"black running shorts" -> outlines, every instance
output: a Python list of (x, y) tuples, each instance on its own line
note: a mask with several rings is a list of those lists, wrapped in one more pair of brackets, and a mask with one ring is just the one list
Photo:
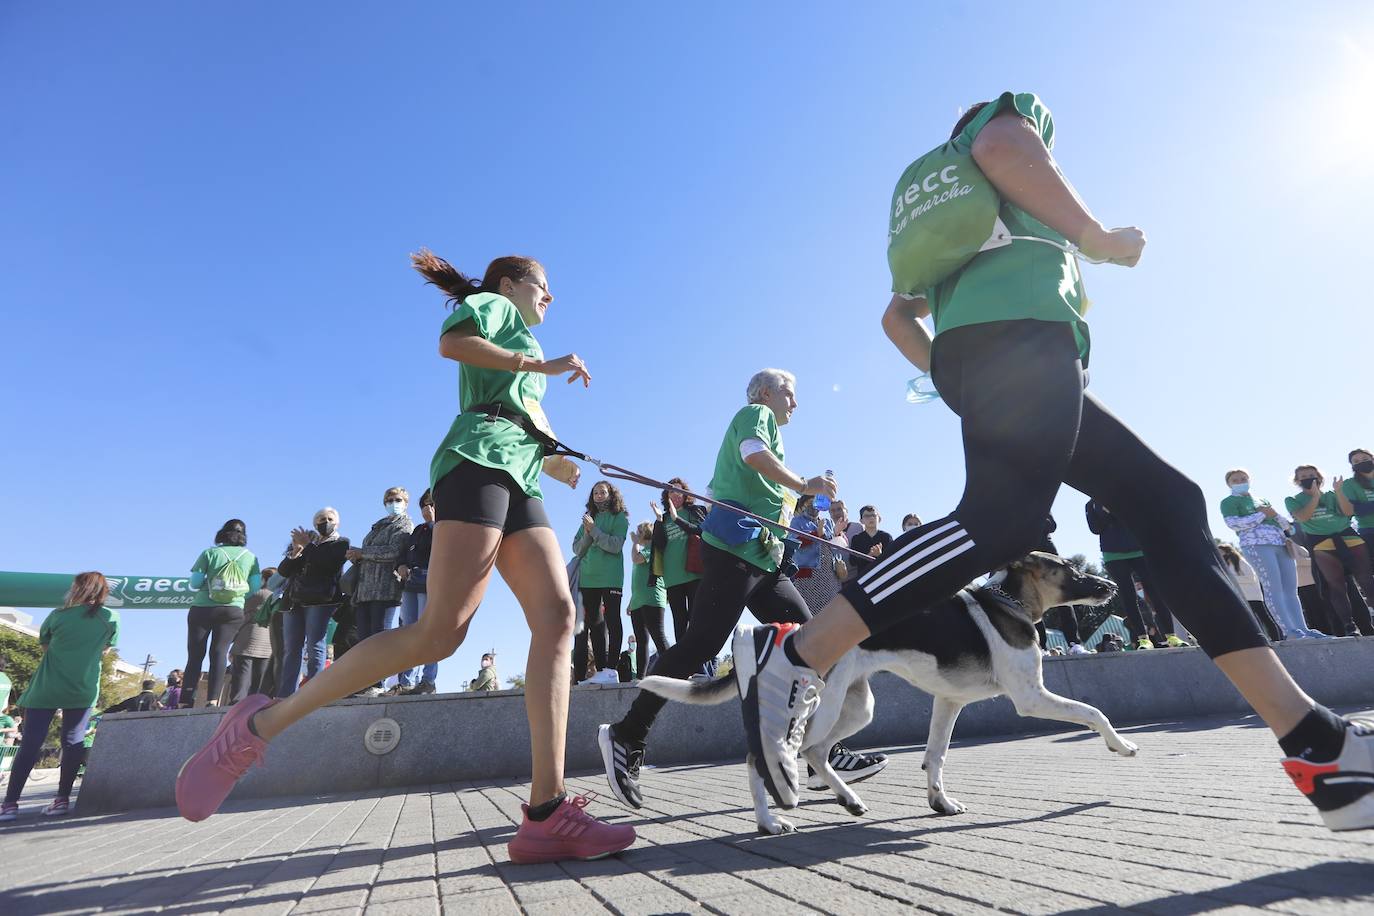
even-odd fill
[(459, 521), (500, 529), (507, 535), (530, 528), (551, 527), (541, 499), (530, 497), (508, 472), (464, 460), (441, 478), (433, 490), (437, 521)]

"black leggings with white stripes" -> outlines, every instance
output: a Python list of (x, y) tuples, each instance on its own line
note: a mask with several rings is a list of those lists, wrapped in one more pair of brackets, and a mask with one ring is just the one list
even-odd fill
[(932, 377), (944, 402), (961, 418), (966, 468), (966, 490), (954, 513), (906, 532), (892, 544), (882, 562), (845, 586), (843, 592), (872, 632), (878, 632), (950, 596), (973, 579), (1023, 556), (1041, 539), (1046, 516), (1063, 482), (1110, 507), (1141, 543), (1164, 599), (1211, 657), (1268, 644), (1214, 545), (1201, 489), (1155, 453), (1087, 391), (1073, 330), (1067, 323), (1015, 320), (959, 327), (940, 334), (934, 345)]

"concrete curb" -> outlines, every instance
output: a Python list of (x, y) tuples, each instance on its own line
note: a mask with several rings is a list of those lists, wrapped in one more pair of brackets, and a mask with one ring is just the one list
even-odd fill
[[(253, 770), (237, 785), (231, 799), (315, 795), (471, 780), (528, 777), (530, 750), (522, 690), (487, 693), (344, 700), (315, 712), (273, 742), (264, 766)], [(1249, 712), (1236, 690), (1199, 649), (1175, 649), (1046, 659), (1044, 681), (1051, 691), (1099, 707), (1116, 725)], [(173, 784), (183, 762), (206, 742), (218, 722), (219, 709), (112, 714), (102, 719), (78, 799), (77, 812), (84, 815), (173, 805)], [(1374, 638), (1279, 643), (1275, 648), (1297, 682), (1316, 699), (1330, 705), (1374, 706)], [(696, 708), (671, 703), (655, 725), (646, 762), (667, 765), (743, 759), (746, 750), (736, 703)], [(931, 699), (890, 674), (872, 680), (877, 701), (874, 722), (851, 742), (860, 748), (924, 744), (930, 716)], [(570, 706), (566, 764), (568, 772), (601, 768), (595, 737), (598, 724), (620, 719), (638, 691), (630, 685), (574, 688)], [(1000, 698), (966, 707), (959, 719), (955, 737), (1020, 734), (1070, 728), (1057, 723), (1019, 717), (1008, 700)], [(378, 756), (365, 749), (363, 735), (369, 725), (386, 716), (400, 726), (400, 740), (392, 752)]]

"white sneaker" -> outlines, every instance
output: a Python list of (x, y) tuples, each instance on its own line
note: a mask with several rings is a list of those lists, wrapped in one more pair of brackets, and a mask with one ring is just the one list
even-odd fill
[(1091, 654), (1095, 654), (1080, 644), (1074, 643), (1069, 646), (1068, 655), (1073, 656), (1079, 656)]
[(593, 676), (592, 682), (602, 684), (619, 684), (619, 676), (617, 671), (613, 669), (602, 669)]
[(787, 810), (797, 806), (799, 782), (796, 761), (805, 733), (806, 722), (819, 705), (824, 683), (814, 670), (794, 664), (786, 655), (784, 644), (798, 628), (799, 624), (775, 624), (756, 627), (742, 626), (736, 630), (732, 644), (737, 687), (740, 693), (747, 740), (754, 767), (777, 805)]
[(1301, 758), (1284, 758), (1282, 765), (1299, 790), (1316, 806), (1326, 826), (1333, 831), (1374, 828), (1374, 719), (1347, 716), (1345, 737), (1340, 755), (1332, 762), (1318, 763)]

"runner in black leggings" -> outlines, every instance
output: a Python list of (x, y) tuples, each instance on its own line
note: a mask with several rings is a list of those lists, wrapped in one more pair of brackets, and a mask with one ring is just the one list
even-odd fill
[[(1057, 247), (1072, 239), (1087, 257), (1133, 267), (1146, 244), (1140, 229), (1105, 230), (1090, 214), (1049, 155), (1055, 128), (1048, 110), (1035, 95), (1006, 93), (990, 104), (976, 106), (954, 127), (952, 149), (967, 152), (1003, 198), (998, 215), (1012, 235), (1037, 237), (981, 253), (931, 290), (903, 289), (893, 260), (895, 295), (882, 322), (889, 337), (914, 364), (929, 371), (944, 402), (961, 417), (967, 476), (964, 496), (953, 513), (902, 535), (882, 563), (855, 580), (810, 623), (794, 634), (773, 626), (737, 634), (733, 648), (749, 743), (758, 772), (781, 807), (796, 806), (796, 757), (806, 720), (819, 702), (820, 676), (862, 640), (944, 599), (977, 576), (1014, 560), (1035, 544), (1061, 482), (1105, 504), (1135, 533), (1170, 607), (1281, 740), (1285, 768), (1333, 829), (1374, 826), (1374, 721), (1341, 719), (1303, 693), (1279, 663), (1214, 546), (1201, 489), (1156, 454), (1085, 388), (1089, 350), (1082, 284), (1074, 256)], [(897, 191), (896, 211), (927, 212), (931, 187), (919, 177)], [(934, 341), (920, 319), (933, 311), (937, 323)], [(894, 240), (903, 231), (894, 218)]]
[[(798, 623), (810, 619), (810, 612), (794, 584), (779, 565), (782, 545), (772, 530), (760, 537), (745, 539), (737, 515), (714, 507), (703, 528), (704, 573), (699, 583), (686, 633), (657, 660), (653, 674), (681, 678), (694, 674), (721, 649), (746, 608), (762, 622)], [(735, 414), (721, 446), (710, 486), (713, 497), (735, 503), (752, 512), (782, 521), (789, 512), (786, 491), (834, 496), (835, 482), (827, 477), (804, 478), (786, 468), (780, 430), (796, 407), (793, 375), (767, 368), (754, 375), (747, 388), (749, 404)], [(598, 736), (608, 781), (617, 798), (636, 809), (643, 804), (638, 782), (648, 731), (667, 700), (640, 690), (626, 715), (615, 725), (600, 725)], [(871, 776), (886, 765), (886, 758), (849, 754), (864, 759), (853, 764), (850, 779)]]

